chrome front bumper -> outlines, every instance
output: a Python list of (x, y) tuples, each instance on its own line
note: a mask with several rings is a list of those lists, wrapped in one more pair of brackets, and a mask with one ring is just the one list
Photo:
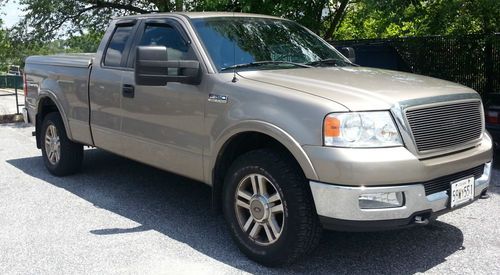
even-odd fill
[[(318, 215), (323, 219), (331, 219), (335, 220), (360, 222), (400, 220), (404, 223), (408, 219), (412, 218), (416, 213), (426, 212), (433, 215), (448, 209), (449, 203), (449, 197), (446, 191), (441, 192), (426, 196), (423, 184), (414, 184), (380, 187), (370, 187), (364, 186), (358, 187), (344, 186), (322, 183), (311, 181), (310, 185), (316, 208)], [(405, 198), (403, 206), (392, 208), (368, 209), (361, 209), (359, 206), (359, 195), (364, 194), (378, 193), (381, 192), (403, 192)], [(485, 164), (483, 173), (481, 177), (476, 179), (474, 188), (475, 198), (479, 197), (481, 193), (489, 186), (492, 164), (489, 162)]]

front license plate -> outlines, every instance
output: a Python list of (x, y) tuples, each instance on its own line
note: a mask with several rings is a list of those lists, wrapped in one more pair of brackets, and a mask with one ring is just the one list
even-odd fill
[(450, 200), (451, 200), (450, 204), (451, 208), (455, 207), (459, 205), (467, 202), (474, 199), (474, 177), (470, 177), (465, 179), (464, 179), (454, 182), (451, 183), (451, 189)]

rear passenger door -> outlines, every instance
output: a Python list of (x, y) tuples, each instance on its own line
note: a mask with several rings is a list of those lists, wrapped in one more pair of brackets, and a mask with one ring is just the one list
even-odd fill
[(89, 95), (91, 110), (91, 123), (93, 140), (96, 146), (122, 155), (123, 147), (121, 128), (122, 116), (122, 81), (124, 72), (131, 69), (126, 67), (128, 54), (133, 40), (134, 34), (137, 28), (136, 20), (123, 20), (117, 22), (115, 26), (111, 26), (103, 39), (107, 41), (107, 45), (103, 48), (102, 52), (98, 52), (92, 68), (89, 84)]
[[(122, 97), (122, 131), (126, 138), (124, 143), (128, 157), (186, 176), (199, 180), (203, 180), (202, 158), (204, 138), (203, 126), (204, 112), (203, 108), (206, 98), (200, 85), (192, 85), (173, 82), (169, 82), (166, 86), (146, 86), (136, 85), (133, 71), (124, 73), (123, 89), (133, 89), (133, 94)], [(142, 46), (155, 45), (167, 47), (169, 60), (200, 60), (194, 50), (186, 33), (179, 22), (170, 19), (153, 19), (143, 21), (139, 27), (135, 38), (136, 42), (132, 48), (128, 62), (130, 68), (134, 67), (136, 46)], [(178, 73), (178, 69), (169, 69), (168, 73), (174, 75)]]

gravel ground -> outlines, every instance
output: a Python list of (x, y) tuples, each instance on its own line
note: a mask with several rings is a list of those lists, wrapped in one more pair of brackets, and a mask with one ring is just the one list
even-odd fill
[(500, 274), (500, 190), (499, 167), (494, 172), (490, 198), (442, 216), (433, 225), (405, 230), (373, 233), (348, 233), (326, 232), (317, 250), (305, 259), (285, 268), (268, 269), (252, 262), (239, 252), (232, 240), (221, 216), (213, 214), (210, 209), (210, 187), (95, 149), (86, 151), (83, 173), (63, 178), (52, 177), (45, 169), (31, 133), (33, 129), (22, 124), (7, 124), (0, 127), (0, 274), (71, 274), (75, 273), (106, 274), (186, 274), (280, 273), (347, 274), (363, 273), (378, 274), (409, 274), (423, 272), (433, 274)]

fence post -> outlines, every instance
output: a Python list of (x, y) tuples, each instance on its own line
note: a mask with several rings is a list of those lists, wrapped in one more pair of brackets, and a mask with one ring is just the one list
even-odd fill
[(490, 34), (486, 34), (485, 37), (485, 76), (486, 80), (485, 91), (486, 92), (485, 97), (489, 99), (491, 92), (492, 94), (493, 86), (493, 66), (492, 45), (492, 37), (494, 37)]
[(17, 114), (21, 113), (19, 111), (18, 94), (18, 79), (17, 75), (15, 76), (14, 77), (15, 94), (16, 102), (16, 114)]

